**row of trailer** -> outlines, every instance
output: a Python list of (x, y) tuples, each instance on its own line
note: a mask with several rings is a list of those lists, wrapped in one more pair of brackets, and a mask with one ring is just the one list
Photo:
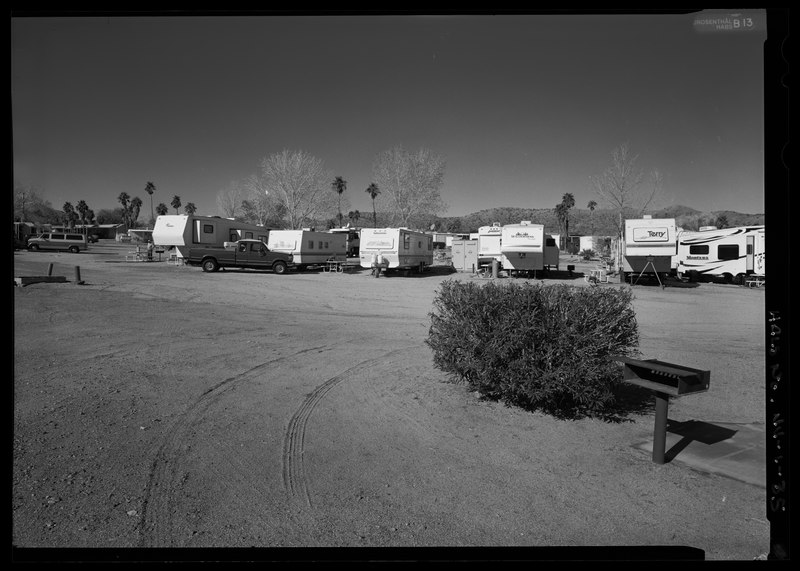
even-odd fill
[(301, 270), (313, 266), (323, 266), (331, 262), (346, 262), (348, 258), (358, 257), (360, 266), (367, 268), (371, 266), (373, 254), (381, 254), (391, 270), (420, 271), (433, 264), (433, 235), (405, 228), (364, 228), (359, 231), (352, 228), (336, 228), (326, 231), (310, 229), (289, 230), (273, 229), (216, 216), (184, 215), (160, 215), (156, 220), (153, 231), (153, 242), (157, 246), (174, 250), (178, 258), (187, 258), (191, 247), (223, 246), (241, 239), (257, 239), (265, 243), (270, 250), (290, 253), (297, 268)]
[[(259, 239), (271, 249), (291, 253), (299, 269), (357, 257), (362, 267), (369, 268), (375, 254), (381, 254), (391, 270), (422, 270), (433, 263), (433, 234), (405, 228), (336, 228), (328, 231), (271, 229), (217, 216), (181, 215), (162, 215), (157, 218), (152, 234), (156, 246), (173, 249), (179, 258), (188, 256), (189, 248), (200, 246), (221, 246), (242, 239)], [(624, 236), (620, 246), (621, 278), (646, 274), (674, 274), (694, 280), (702, 276), (723, 278), (727, 281), (742, 283), (750, 276), (765, 277), (765, 234), (763, 225), (720, 229), (703, 227), (698, 231), (684, 231), (676, 226), (675, 219), (645, 217), (625, 220)], [(494, 265), (512, 275), (536, 273), (541, 270), (559, 269), (560, 254), (556, 235), (546, 233), (544, 225), (523, 221), (518, 224), (494, 225), (480, 227), (476, 239), (452, 240), (453, 265), (457, 270), (474, 271)]]
[(625, 232), (622, 247), (622, 265), (623, 279), (633, 275), (653, 274), (673, 274), (693, 281), (702, 277), (711, 278), (721, 278), (725, 281), (742, 284), (750, 277), (765, 278), (765, 229), (763, 225), (745, 226), (721, 229), (714, 227), (705, 227), (695, 231), (685, 231), (676, 226), (675, 219), (656, 219), (645, 217), (640, 219), (629, 219), (625, 221)]

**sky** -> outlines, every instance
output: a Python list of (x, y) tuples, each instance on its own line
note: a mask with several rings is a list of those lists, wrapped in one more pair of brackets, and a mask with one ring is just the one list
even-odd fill
[(731, 210), (751, 214), (764, 212), (764, 50), (766, 11), (737, 12), (754, 23), (745, 29), (719, 30), (722, 20), (698, 22), (698, 14), (424, 15), (203, 16), (187, 15), (11, 17), (11, 70), (14, 183), (33, 187), (57, 209), (83, 199), (95, 211), (117, 208), (121, 191), (150, 203), (144, 187), (151, 180), (156, 186), (153, 202), (194, 202), (198, 214), (219, 215), (215, 197), (233, 182), (258, 172), (262, 159), (283, 150), (303, 151), (323, 161), (332, 174), (346, 179), (349, 208), (371, 213), (373, 204), (365, 190), (372, 181), (372, 165), (378, 153), (399, 145), (412, 152), (427, 147), (447, 161), (441, 196), (448, 207), (442, 216), (459, 216), (494, 207), (552, 208), (571, 192), (579, 209), (598, 199), (588, 180), (610, 166), (612, 151), (626, 141), (644, 173), (657, 168), (664, 178), (661, 206), (681, 204), (703, 211)]

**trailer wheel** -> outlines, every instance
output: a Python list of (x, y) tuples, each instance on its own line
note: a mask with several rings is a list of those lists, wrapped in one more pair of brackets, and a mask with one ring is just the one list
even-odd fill
[(729, 273), (724, 273), (722, 277), (723, 277), (724, 282), (727, 284), (731, 284), (733, 281), (733, 276)]
[(734, 282), (737, 285), (744, 285), (745, 283), (746, 275), (742, 273), (740, 273), (736, 275)]
[(215, 272), (219, 269), (219, 265), (217, 261), (213, 258), (208, 258), (202, 261), (202, 268), (204, 272)]
[(278, 274), (282, 274), (286, 273), (287, 269), (287, 266), (285, 262), (281, 261), (278, 261), (274, 263), (272, 268), (274, 273)]

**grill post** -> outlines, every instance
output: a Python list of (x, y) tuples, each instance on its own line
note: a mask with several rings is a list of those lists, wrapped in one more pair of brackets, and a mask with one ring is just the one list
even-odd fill
[(652, 460), (658, 464), (665, 464), (666, 432), (668, 412), (669, 395), (655, 391), (655, 406), (656, 404), (653, 443)]

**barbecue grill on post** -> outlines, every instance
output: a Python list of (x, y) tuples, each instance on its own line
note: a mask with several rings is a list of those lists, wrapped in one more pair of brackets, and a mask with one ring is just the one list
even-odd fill
[(652, 459), (655, 463), (663, 464), (665, 460), (666, 430), (669, 398), (707, 391), (710, 383), (710, 371), (702, 370), (652, 359), (642, 360), (619, 356), (614, 356), (610, 359), (624, 364), (624, 381), (649, 390), (654, 394), (656, 402), (656, 410)]

